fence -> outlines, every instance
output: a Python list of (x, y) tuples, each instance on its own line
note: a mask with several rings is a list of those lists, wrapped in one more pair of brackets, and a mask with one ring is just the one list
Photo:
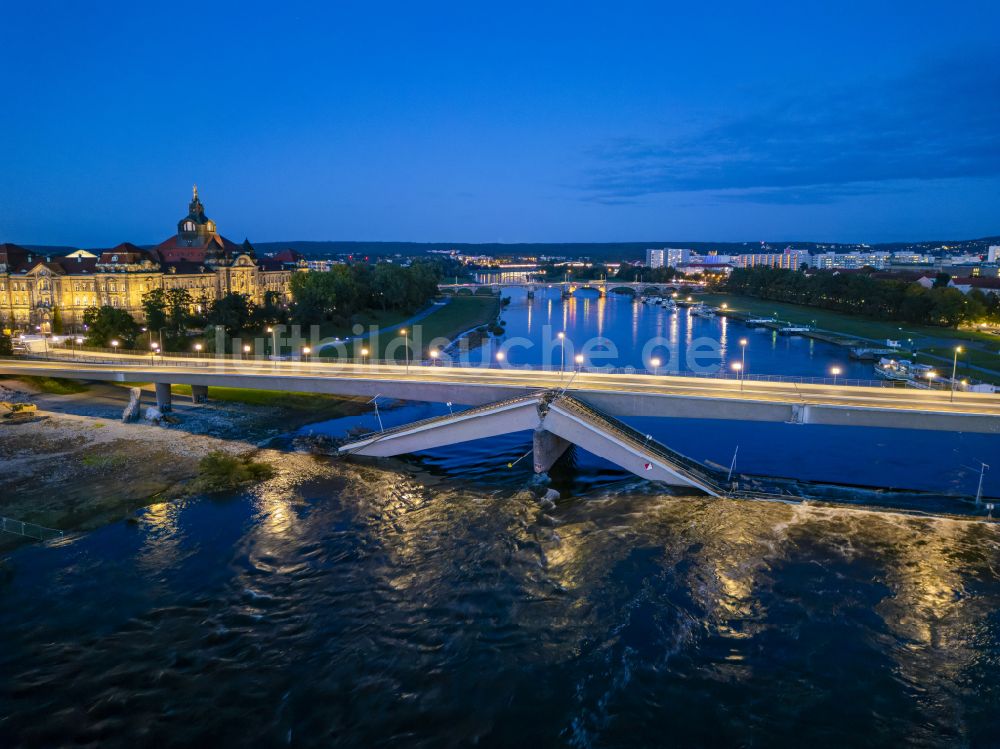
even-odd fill
[(0, 531), (6, 532), (31, 538), (38, 540), (46, 540), (64, 536), (64, 532), (59, 530), (48, 528), (35, 524), (0, 516)]

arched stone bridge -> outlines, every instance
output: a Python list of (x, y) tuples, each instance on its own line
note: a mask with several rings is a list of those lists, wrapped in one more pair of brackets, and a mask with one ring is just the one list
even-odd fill
[(704, 290), (704, 282), (675, 282), (663, 283), (641, 282), (628, 282), (611, 279), (612, 280), (566, 281), (547, 282), (541, 281), (523, 281), (455, 284), (439, 284), (439, 289), (445, 292), (458, 293), (463, 290), (475, 293), (482, 289), (489, 289), (494, 293), (498, 293), (504, 288), (527, 288), (530, 297), (538, 290), (548, 288), (560, 288), (563, 297), (569, 297), (579, 290), (597, 290), (602, 298), (609, 293), (623, 293), (638, 296), (661, 296), (677, 291)]

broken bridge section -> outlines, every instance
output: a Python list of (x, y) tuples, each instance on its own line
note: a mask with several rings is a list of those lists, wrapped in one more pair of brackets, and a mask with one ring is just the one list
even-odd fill
[(339, 454), (388, 457), (521, 431), (533, 431), (534, 468), (537, 473), (546, 472), (570, 445), (574, 444), (643, 478), (678, 486), (695, 488), (713, 496), (724, 495), (720, 476), (698, 463), (638, 432), (622, 422), (559, 391), (542, 391), (404, 425), (350, 440), (339, 447)]

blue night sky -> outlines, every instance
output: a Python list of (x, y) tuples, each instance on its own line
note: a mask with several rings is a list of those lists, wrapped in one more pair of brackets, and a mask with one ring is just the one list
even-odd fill
[(594, 241), (697, 240), (807, 240), (876, 241), (975, 237), (1000, 233), (1000, 2), (586, 3), (373, 3), (94, 3), (37, 1), (4, 3), (0, 164), (0, 241), (101, 247), (124, 241), (154, 243), (173, 233), (196, 181), (209, 214), (233, 240)]

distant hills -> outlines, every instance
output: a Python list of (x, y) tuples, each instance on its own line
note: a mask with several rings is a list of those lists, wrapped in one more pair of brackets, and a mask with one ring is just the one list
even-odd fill
[[(881, 243), (871, 245), (793, 241), (769, 241), (762, 247), (762, 242), (695, 242), (675, 240), (654, 240), (642, 242), (582, 243), (493, 243), (318, 241), (286, 241), (253, 243), (258, 252), (266, 254), (289, 248), (296, 250), (309, 257), (327, 257), (349, 255), (356, 257), (415, 256), (434, 251), (455, 251), (469, 255), (586, 257), (596, 261), (645, 259), (645, 249), (668, 247), (688, 248), (702, 253), (714, 250), (722, 254), (736, 254), (758, 252), (780, 252), (789, 247), (813, 252), (848, 252), (862, 249), (888, 252), (910, 250), (926, 253), (948, 250), (963, 253), (985, 253), (989, 245), (1000, 245), (1000, 235), (976, 239)], [(71, 247), (36, 245), (22, 245), (43, 254), (60, 255), (78, 249)]]
[(883, 243), (866, 246), (858, 244), (790, 241), (786, 242), (776, 241), (768, 242), (763, 250), (760, 242), (696, 242), (673, 240), (659, 240), (642, 242), (586, 243), (450, 243), (331, 241), (294, 241), (254, 243), (256, 250), (266, 253), (291, 248), (311, 257), (350, 255), (357, 257), (394, 256), (413, 256), (435, 251), (456, 251), (466, 255), (588, 257), (594, 260), (632, 260), (645, 259), (645, 249), (668, 247), (688, 248), (702, 253), (714, 250), (722, 254), (737, 254), (757, 252), (780, 252), (788, 247), (816, 252), (847, 252), (865, 247), (873, 250), (892, 251), (912, 250), (926, 253), (946, 247), (950, 250), (965, 253), (986, 252), (988, 246), (1000, 244), (1000, 235), (978, 239)]

